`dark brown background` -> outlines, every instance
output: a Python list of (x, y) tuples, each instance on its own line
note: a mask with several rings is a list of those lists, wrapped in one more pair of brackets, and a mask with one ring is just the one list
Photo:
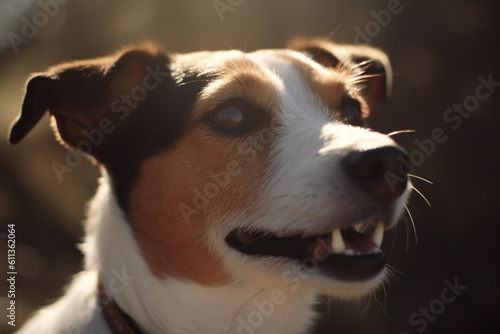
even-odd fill
[[(97, 0), (73, 1), (59, 7), (58, 11), (26, 45), (22, 44), (16, 53), (6, 37), (10, 33), (22, 34), (23, 16), (30, 20), (42, 7), (36, 2), (8, 0), (0, 3), (0, 131), (2, 138), (7, 136), (9, 125), (20, 109), (24, 83), (28, 75), (62, 61), (100, 56), (125, 44), (151, 37), (161, 42), (171, 51), (182, 52), (233, 48), (250, 50), (281, 47), (294, 35), (325, 36), (335, 29), (334, 41), (354, 43), (357, 29), (371, 28), (370, 44), (386, 50), (392, 60), (395, 76), (392, 101), (372, 116), (371, 126), (382, 132), (413, 128), (415, 132), (396, 137), (411, 153), (418, 148), (414, 141), (428, 139), (435, 128), (442, 128), (448, 138), (418, 166), (416, 174), (433, 181), (434, 186), (415, 179), (415, 184), (431, 202), (432, 209), (417, 194), (413, 194), (410, 207), (418, 233), (418, 245), (410, 228), (400, 227), (383, 242), (391, 265), (401, 272), (372, 301), (353, 304), (332, 301), (328, 305), (330, 315), (321, 321), (316, 333), (416, 333), (420, 326), (413, 326), (408, 322), (409, 315), (439, 299), (446, 279), (468, 287), (429, 324), (424, 333), (493, 333), (500, 328), (496, 316), (500, 310), (499, 225), (499, 163), (500, 123), (499, 110), (500, 86), (454, 131), (442, 118), (446, 110), (474, 95), (479, 76), (500, 82), (499, 49), (499, 8), (495, 1), (438, 0), (400, 0), (401, 11), (386, 24), (380, 25), (369, 12), (386, 9), (393, 0), (361, 1), (314, 1), (244, 0), (219, 18), (212, 1), (101, 1)], [(4, 140), (0, 144), (0, 270), (5, 274), (7, 252), (5, 239), (8, 223), (16, 223), (17, 259), (17, 325), (21, 324), (38, 307), (60, 295), (62, 287), (81, 266), (81, 257), (75, 246), (81, 237), (85, 203), (95, 191), (98, 169), (86, 161), (60, 183), (50, 167), (53, 161), (64, 162), (66, 151), (53, 140), (46, 117), (20, 145), (11, 148)], [(1, 281), (0, 310), (5, 310), (8, 302), (5, 280)], [(5, 311), (0, 311), (0, 331), (10, 333), (11, 329), (6, 323)]]

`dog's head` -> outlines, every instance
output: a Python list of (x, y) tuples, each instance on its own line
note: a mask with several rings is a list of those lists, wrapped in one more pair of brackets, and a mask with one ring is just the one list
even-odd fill
[(369, 130), (365, 122), (373, 105), (386, 99), (390, 92), (391, 71), (386, 55), (370, 47), (340, 45), (321, 40), (297, 40), (287, 49), (250, 52), (231, 51), (168, 55), (151, 45), (125, 50), (109, 57), (60, 65), (32, 77), (29, 81), (21, 115), (12, 128), (10, 143), (17, 143), (34, 127), (46, 110), (50, 111), (56, 133), (67, 146), (91, 156), (105, 167), (112, 181), (116, 197), (126, 215), (151, 271), (158, 277), (176, 277), (208, 285), (268, 280), (298, 286), (303, 284), (337, 296), (355, 296), (368, 292), (384, 278), (384, 255), (379, 248), (385, 230), (394, 226), (402, 213), (410, 188), (406, 173), (398, 163), (405, 153), (389, 136)]

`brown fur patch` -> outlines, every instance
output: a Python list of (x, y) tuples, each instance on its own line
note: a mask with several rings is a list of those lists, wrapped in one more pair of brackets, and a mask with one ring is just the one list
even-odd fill
[(168, 153), (148, 159), (143, 166), (141, 175), (132, 192), (131, 216), (138, 240), (153, 273), (159, 277), (171, 276), (182, 277), (207, 285), (216, 285), (226, 283), (228, 278), (220, 258), (210, 250), (206, 244), (207, 235), (213, 226), (232, 213), (252, 212), (263, 181), (267, 163), (268, 147), (263, 147), (252, 156), (240, 154), (239, 145), (226, 142), (215, 136), (203, 125), (199, 124), (192, 128), (186, 136)]
[(222, 222), (224, 218), (253, 212), (268, 170), (272, 131), (268, 122), (249, 134), (239, 137), (227, 136), (218, 132), (201, 120), (206, 113), (227, 100), (242, 98), (250, 99), (263, 108), (276, 107), (277, 97), (274, 85), (249, 61), (242, 59), (224, 64), (226, 68), (221, 69), (221, 76), (205, 88), (194, 108), (191, 128), (169, 152), (148, 159), (142, 167), (140, 176), (132, 192), (130, 216), (145, 258), (154, 274), (159, 277), (177, 277), (186, 278), (205, 285), (220, 285), (230, 281), (221, 258), (208, 247), (207, 239), (213, 227)]
[[(364, 82), (363, 89), (352, 89), (352, 97), (356, 98), (363, 97), (362, 104), (364, 107), (365, 116), (368, 116), (368, 104), (384, 102), (390, 95), (390, 91), (392, 84), (392, 72), (388, 57), (385, 53), (378, 49), (364, 45), (351, 45), (337, 44), (321, 38), (297, 38), (288, 43), (287, 47), (294, 50), (319, 49), (329, 53), (339, 60), (340, 64), (346, 71), (351, 72), (349, 83), (354, 87), (356, 83)], [(365, 75), (365, 71), (371, 72), (372, 62), (379, 63), (378, 68), (370, 74)], [(357, 64), (358, 61), (367, 62), (364, 64)], [(383, 65), (383, 69), (379, 68)]]
[(354, 74), (349, 71), (347, 67), (341, 63), (334, 68), (325, 68), (317, 64), (312, 61), (308, 61), (292, 53), (286, 51), (279, 54), (280, 56), (295, 65), (303, 75), (304, 81), (314, 95), (316, 95), (323, 103), (327, 107), (331, 110), (335, 110), (339, 107), (342, 100), (346, 95), (358, 100), (361, 104), (363, 117), (368, 117), (369, 111), (367, 104), (358, 90), (353, 83)]

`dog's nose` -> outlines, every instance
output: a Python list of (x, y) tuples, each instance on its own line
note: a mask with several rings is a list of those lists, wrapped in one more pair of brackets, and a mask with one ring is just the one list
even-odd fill
[(353, 180), (373, 197), (384, 202), (388, 202), (396, 198), (403, 193), (406, 188), (408, 180), (408, 172), (402, 163), (403, 159), (407, 160), (407, 153), (401, 148), (397, 146), (386, 146), (378, 148), (362, 151), (353, 151), (347, 154), (343, 160), (344, 166), (351, 179)]

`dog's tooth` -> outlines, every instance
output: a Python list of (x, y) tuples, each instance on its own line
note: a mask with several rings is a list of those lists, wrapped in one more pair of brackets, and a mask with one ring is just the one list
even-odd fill
[(343, 253), (344, 255), (353, 256), (355, 255), (355, 251), (353, 249), (347, 248), (349, 249), (345, 249)]
[(382, 220), (379, 220), (371, 237), (375, 244), (380, 247), (382, 243), (384, 234), (384, 224)]
[(331, 239), (331, 246), (334, 253), (342, 253), (345, 249), (345, 244), (342, 236), (341, 231), (339, 228), (332, 230)]

